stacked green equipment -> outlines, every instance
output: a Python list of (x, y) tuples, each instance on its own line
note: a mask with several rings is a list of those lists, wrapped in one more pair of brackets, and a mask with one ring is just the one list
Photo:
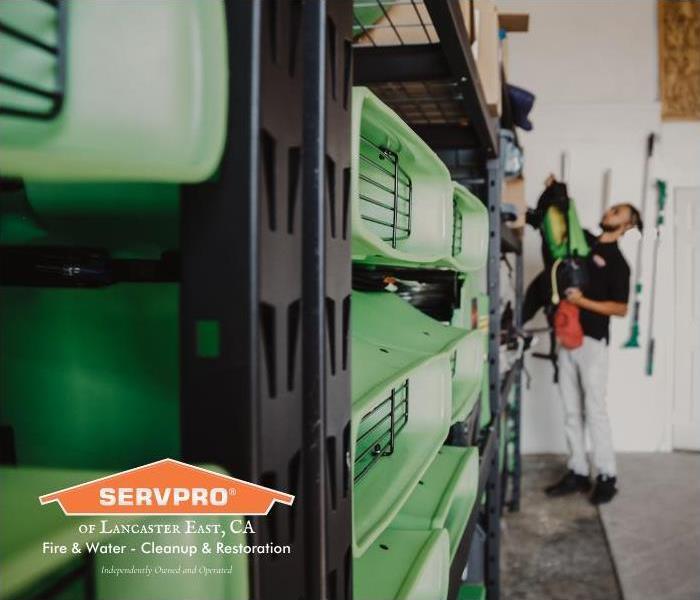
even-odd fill
[[(243, 555), (222, 562), (214, 556), (158, 560), (163, 566), (233, 567), (232, 574), (182, 579), (161, 576), (120, 578), (101, 575), (102, 558), (87, 566), (70, 555), (41, 555), (41, 540), (76, 541), (76, 523), (63, 515), (58, 505), (39, 506), (39, 495), (162, 458), (180, 456), (178, 284), (166, 276), (150, 282), (90, 282), (79, 259), (74, 264), (75, 281), (48, 282), (57, 257), (90, 255), (114, 264), (159, 263), (178, 247), (180, 183), (202, 181), (214, 175), (222, 153), (227, 129), (228, 83), (228, 44), (223, 1), (153, 0), (137, 10), (119, 0), (92, 2), (36, 2), (9, 0), (0, 3), (0, 19), (6, 27), (0, 34), (0, 71), (26, 86), (0, 85), (0, 170), (9, 182), (0, 193), (0, 245), (5, 256), (21, 257), (26, 270), (4, 280), (0, 295), (0, 420), (4, 463), (14, 464), (0, 469), (1, 599), (35, 597), (71, 573), (83, 573), (59, 597), (80, 599), (89, 596), (84, 578), (93, 579), (95, 597), (101, 600), (204, 598), (248, 598), (248, 563)], [(28, 32), (56, 52), (46, 52), (8, 31)], [(108, 556), (115, 566), (141, 565), (141, 558)], [(56, 95), (31, 94), (30, 87), (57, 91)], [(231, 542), (245, 542), (238, 534)]]
[[(483, 389), (487, 333), (477, 312), (487, 319), (481, 291), (473, 315), (471, 294), (449, 325), (437, 322), (391, 291), (353, 292), (351, 318), (352, 360), (352, 399), (353, 545), (355, 598), (367, 599), (441, 599), (447, 596), (450, 568), (472, 512), (478, 492), (479, 457), (477, 448), (443, 445), (451, 424), (464, 422), (476, 409)], [(488, 215), (483, 203), (465, 188), (450, 181), (449, 171), (433, 151), (388, 107), (365, 87), (353, 91), (351, 198), (352, 210), (352, 253), (354, 262), (388, 267), (445, 268), (461, 273), (466, 297), (487, 261)], [(374, 19), (382, 15), (363, 14), (363, 18)]]

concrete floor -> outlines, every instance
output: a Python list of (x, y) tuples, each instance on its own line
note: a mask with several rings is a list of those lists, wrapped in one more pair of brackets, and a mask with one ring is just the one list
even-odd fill
[(625, 600), (696, 600), (700, 599), (700, 453), (630, 454), (617, 455), (620, 492), (613, 502), (600, 508), (601, 514), (623, 591)]
[(579, 494), (563, 498), (548, 499), (542, 491), (545, 486), (554, 481), (565, 471), (565, 458), (551, 455), (524, 456), (521, 509), (519, 513), (507, 513), (503, 521), (502, 542), (502, 600), (619, 600), (621, 597), (611, 557), (597, 509), (590, 504), (585, 496)]

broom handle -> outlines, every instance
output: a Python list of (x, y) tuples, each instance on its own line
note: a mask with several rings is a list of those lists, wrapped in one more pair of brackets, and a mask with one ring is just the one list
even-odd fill
[[(652, 132), (647, 139), (647, 150), (644, 164), (643, 175), (643, 181), (641, 203), (641, 208), (642, 220), (646, 215), (649, 182), (649, 169), (654, 147), (655, 136)], [(636, 279), (639, 284), (641, 284), (643, 238), (641, 235), (638, 242), (638, 248), (636, 260)]]

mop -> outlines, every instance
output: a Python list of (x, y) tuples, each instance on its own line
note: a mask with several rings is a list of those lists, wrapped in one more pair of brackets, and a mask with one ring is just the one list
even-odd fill
[(649, 377), (653, 374), (654, 362), (654, 354), (655, 340), (653, 331), (655, 304), (655, 297), (657, 270), (658, 256), (660, 244), (661, 227), (664, 223), (664, 215), (666, 199), (666, 182), (661, 180), (656, 180), (657, 194), (657, 204), (656, 235), (654, 245), (652, 278), (650, 300), (649, 326), (649, 336), (647, 350), (646, 373)]
[[(640, 330), (639, 326), (640, 310), (640, 305), (642, 293), (642, 266), (643, 244), (643, 235), (640, 234), (637, 251), (635, 271), (635, 278), (633, 310), (629, 337), (622, 348), (640, 348), (639, 337)], [(641, 211), (642, 220), (646, 213), (646, 208), (649, 183), (649, 169), (654, 147), (655, 137), (655, 133), (650, 133), (647, 139), (647, 143), (646, 154), (643, 173), (643, 181)]]

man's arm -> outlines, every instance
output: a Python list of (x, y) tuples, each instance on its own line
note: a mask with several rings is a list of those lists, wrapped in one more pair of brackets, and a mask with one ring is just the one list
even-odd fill
[(609, 301), (597, 301), (585, 298), (579, 288), (570, 288), (566, 290), (567, 300), (578, 307), (606, 316), (618, 316), (623, 317), (627, 315), (628, 304), (625, 302)]

